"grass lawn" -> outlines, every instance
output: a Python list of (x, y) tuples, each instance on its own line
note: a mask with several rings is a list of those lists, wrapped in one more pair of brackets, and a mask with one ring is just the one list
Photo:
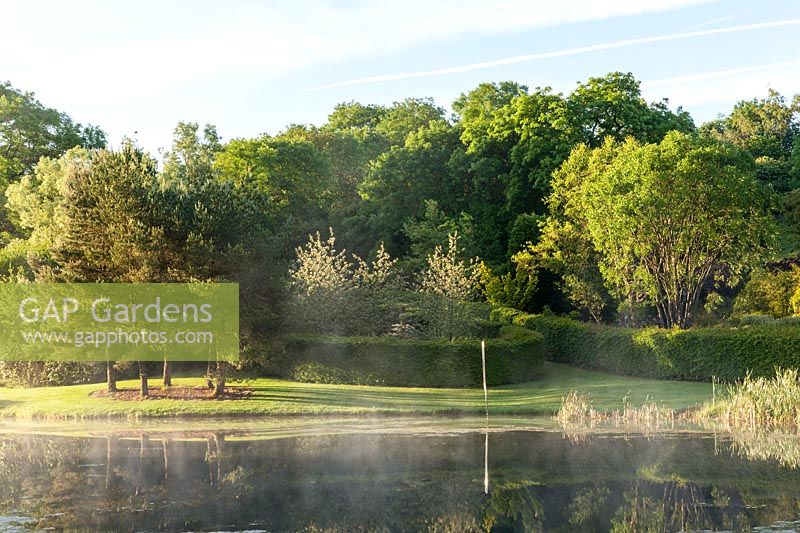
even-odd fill
[[(92, 391), (104, 388), (104, 384), (25, 389), (0, 388), (0, 418), (68, 418), (269, 415), (326, 415), (379, 413), (390, 414), (482, 414), (484, 410), (483, 392), (479, 389), (438, 389), (309, 384), (273, 379), (256, 379), (231, 384), (250, 387), (255, 392), (247, 398), (231, 400), (192, 400), (158, 399), (135, 401), (89, 397)], [(649, 380), (605, 374), (547, 362), (544, 376), (536, 382), (491, 388), (489, 392), (489, 408), (491, 414), (522, 415), (551, 415), (559, 408), (562, 398), (571, 389), (589, 395), (598, 410), (614, 410), (622, 407), (624, 398), (636, 405), (648, 400), (670, 408), (680, 409), (703, 403), (711, 398), (711, 384), (705, 383)], [(200, 385), (204, 382), (198, 378), (178, 378), (173, 380), (175, 385)], [(118, 387), (136, 388), (138, 381), (119, 382)]]

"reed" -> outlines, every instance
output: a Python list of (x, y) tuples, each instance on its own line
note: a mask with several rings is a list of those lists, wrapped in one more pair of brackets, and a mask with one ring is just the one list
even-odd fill
[(570, 390), (566, 396), (562, 398), (562, 404), (555, 417), (562, 425), (571, 425), (577, 423), (583, 423), (589, 421), (594, 421), (607, 418), (606, 416), (594, 409), (588, 395), (578, 393), (574, 390)]
[(562, 397), (562, 404), (555, 417), (562, 427), (570, 429), (592, 427), (601, 422), (614, 424), (616, 426), (634, 426), (645, 429), (654, 429), (674, 426), (677, 417), (676, 410), (660, 407), (648, 398), (642, 405), (636, 406), (626, 398), (623, 399), (623, 405), (622, 409), (607, 411), (599, 411), (594, 408), (588, 395), (582, 394), (570, 389), (566, 397)]
[(767, 427), (800, 428), (800, 383), (798, 369), (778, 369), (772, 378), (746, 376), (745, 378), (729, 387), (727, 397), (719, 402), (716, 418), (732, 427), (761, 428)]

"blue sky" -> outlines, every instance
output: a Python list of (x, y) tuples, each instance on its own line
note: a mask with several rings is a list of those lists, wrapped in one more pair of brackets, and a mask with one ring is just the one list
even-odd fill
[(335, 104), (344, 101), (387, 104), (409, 97), (430, 96), (447, 109), (455, 97), (484, 81), (514, 80), (532, 87), (548, 86), (568, 94), (577, 82), (615, 70), (634, 72), (648, 101), (668, 97), (672, 106), (682, 105), (701, 123), (729, 110), (736, 101), (765, 95), (770, 86), (789, 96), (800, 92), (800, 1), (631, 0), (491, 1), (310, 1), (282, 2), (242, 0), (222, 2), (184, 1), (94, 2), (90, 1), (50, 2), (24, 1), (4, 3), (0, 49), (0, 78), (19, 88), (34, 91), (45, 104), (67, 112), (77, 121), (102, 126), (116, 145), (123, 136), (132, 137), (150, 151), (169, 145), (172, 129), (179, 120), (216, 124), (224, 139), (278, 132), (290, 123), (322, 123)]

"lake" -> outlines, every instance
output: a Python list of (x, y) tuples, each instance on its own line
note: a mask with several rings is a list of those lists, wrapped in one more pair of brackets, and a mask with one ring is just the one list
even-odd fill
[(643, 431), (632, 428), (562, 429), (547, 419), (454, 419), (341, 419), (284, 418), (271, 420), (165, 421), (138, 423), (85, 422), (56, 425), (0, 425), (0, 531), (56, 529), (147, 531), (538, 531), (642, 531), (717, 530), (796, 531), (800, 526), (800, 443), (796, 436), (718, 432), (695, 428)]

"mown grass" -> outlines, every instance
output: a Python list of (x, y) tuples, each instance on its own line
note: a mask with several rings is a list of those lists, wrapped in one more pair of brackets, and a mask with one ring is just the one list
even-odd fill
[[(0, 418), (28, 419), (32, 418), (167, 417), (181, 416), (278, 415), (410, 414), (443, 415), (450, 414), (479, 415), (485, 412), (482, 389), (439, 389), (310, 384), (273, 379), (255, 379), (236, 383), (231, 386), (247, 386), (255, 391), (249, 398), (230, 400), (183, 400), (161, 399), (130, 401), (89, 397), (92, 391), (103, 389), (104, 384), (96, 384), (46, 388), (18, 389), (0, 388)], [(562, 399), (571, 390), (579, 390), (590, 398), (595, 409), (611, 411), (622, 408), (626, 403), (634, 405), (654, 403), (665, 408), (680, 409), (702, 404), (711, 398), (711, 384), (640, 379), (588, 371), (564, 365), (548, 363), (541, 379), (531, 383), (489, 388), (489, 410), (492, 415), (553, 415), (561, 407)], [(204, 382), (199, 378), (179, 378), (174, 380), (176, 385), (199, 386)], [(136, 388), (137, 381), (120, 382), (119, 387)]]

